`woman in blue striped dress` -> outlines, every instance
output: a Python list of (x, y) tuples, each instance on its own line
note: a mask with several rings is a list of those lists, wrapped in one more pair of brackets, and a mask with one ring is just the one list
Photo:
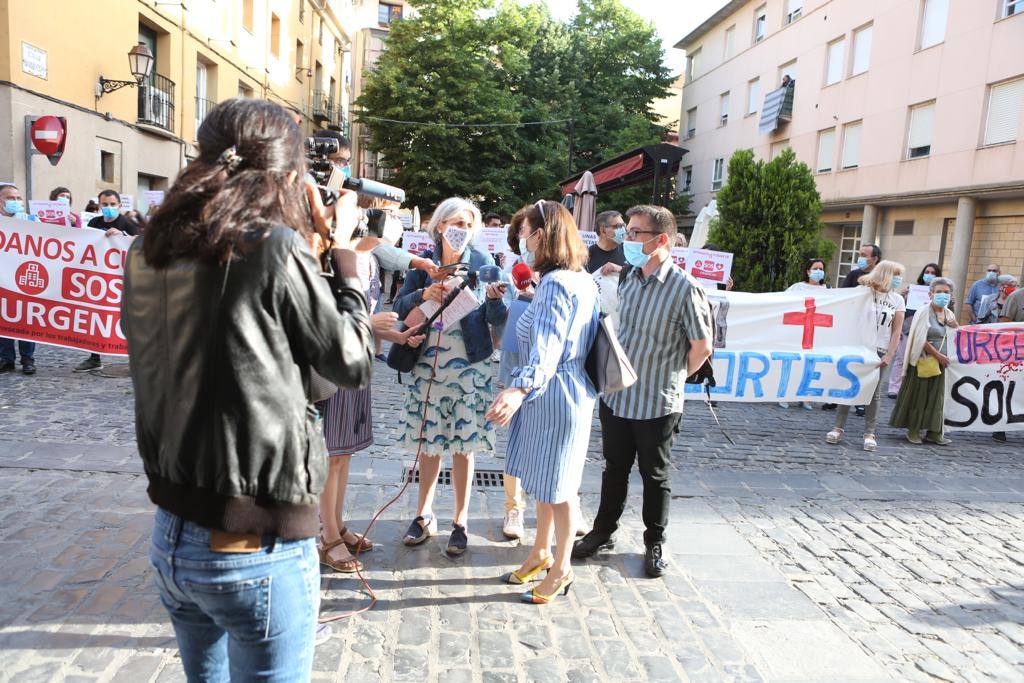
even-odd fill
[[(499, 426), (511, 425), (505, 471), (520, 479), (524, 492), (537, 498), (537, 528), (535, 544), (522, 566), (502, 577), (506, 583), (523, 584), (547, 570), (547, 575), (537, 587), (523, 594), (523, 601), (542, 605), (571, 586), (570, 553), (574, 535), (573, 508), (581, 481), (589, 439), (596, 392), (583, 367), (596, 333), (599, 313), (598, 288), (584, 268), (588, 254), (570, 213), (558, 202), (541, 201), (528, 210), (520, 238), (520, 250), (526, 262), (542, 275), (532, 303), (516, 323), (522, 365), (508, 388), (497, 397), (487, 417)], [(552, 529), (555, 537), (555, 553), (550, 552)]]

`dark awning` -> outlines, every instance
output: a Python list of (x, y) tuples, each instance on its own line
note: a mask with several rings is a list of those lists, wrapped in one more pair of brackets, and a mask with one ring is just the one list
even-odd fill
[(688, 151), (678, 146), (666, 143), (659, 143), (634, 149), (603, 162), (559, 182), (563, 195), (572, 193), (577, 182), (586, 170), (593, 174), (599, 195), (606, 192), (653, 181), (656, 177), (656, 171), (661, 161), (665, 160), (668, 165), (668, 175), (675, 174), (678, 170), (682, 157)]
[(781, 123), (789, 122), (792, 116), (794, 86), (791, 82), (789, 86), (783, 86), (766, 94), (759, 123), (759, 134), (769, 134), (778, 129)]

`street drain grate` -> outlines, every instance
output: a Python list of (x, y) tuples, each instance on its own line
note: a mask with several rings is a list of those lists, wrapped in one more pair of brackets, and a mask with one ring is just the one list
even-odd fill
[[(478, 469), (474, 471), (474, 487), (491, 488), (503, 488), (504, 484), (504, 475), (503, 470)], [(419, 483), (419, 471), (407, 467), (403, 469), (401, 482), (409, 481), (412, 483)], [(445, 468), (440, 471), (438, 479), (438, 485), (452, 487), (452, 472), (450, 468)]]

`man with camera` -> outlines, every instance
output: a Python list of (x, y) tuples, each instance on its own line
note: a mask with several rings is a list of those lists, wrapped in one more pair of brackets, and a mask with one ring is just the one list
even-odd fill
[(677, 228), (674, 216), (666, 208), (643, 205), (629, 209), (624, 255), (629, 267), (620, 278), (618, 290), (620, 302), (620, 342), (638, 374), (636, 383), (622, 391), (602, 397), (599, 407), (605, 464), (602, 482), (600, 504), (592, 530), (577, 543), (571, 555), (578, 560), (614, 546), (614, 535), (626, 503), (629, 475), (636, 460), (643, 482), (643, 506), (645, 570), (649, 577), (661, 577), (668, 567), (663, 551), (670, 501), (669, 454), (682, 412), (686, 377), (700, 369), (712, 352), (713, 326), (710, 307), (702, 287), (686, 272), (674, 266), (670, 254)]
[[(311, 400), (313, 372), (341, 387), (367, 386), (372, 364), (372, 336), (367, 307), (356, 273), (357, 257), (347, 246), (356, 223), (355, 195), (342, 191), (338, 200), (336, 229), (329, 231), (316, 187), (304, 183), (303, 137), (284, 109), (265, 101), (237, 97), (217, 105), (198, 130), (199, 156), (182, 171), (143, 237), (134, 241), (126, 260), (122, 321), (129, 348), (135, 401), (138, 448), (148, 480), (148, 496), (157, 507), (150, 557), (162, 602), (171, 618), (188, 680), (309, 680), (319, 604), (318, 501), (328, 469), (320, 416)], [(334, 274), (327, 280), (309, 245), (324, 244)]]

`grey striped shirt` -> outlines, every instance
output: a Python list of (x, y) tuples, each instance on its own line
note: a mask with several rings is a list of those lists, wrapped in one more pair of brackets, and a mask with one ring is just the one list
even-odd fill
[(667, 259), (650, 278), (643, 278), (641, 269), (633, 268), (624, 278), (618, 287), (620, 319), (619, 339), (638, 376), (637, 382), (627, 389), (601, 398), (617, 417), (629, 419), (653, 419), (683, 410), (685, 380), (688, 375), (687, 356), (690, 346), (688, 340), (710, 339), (714, 335), (710, 308), (705, 292), (698, 282)]

